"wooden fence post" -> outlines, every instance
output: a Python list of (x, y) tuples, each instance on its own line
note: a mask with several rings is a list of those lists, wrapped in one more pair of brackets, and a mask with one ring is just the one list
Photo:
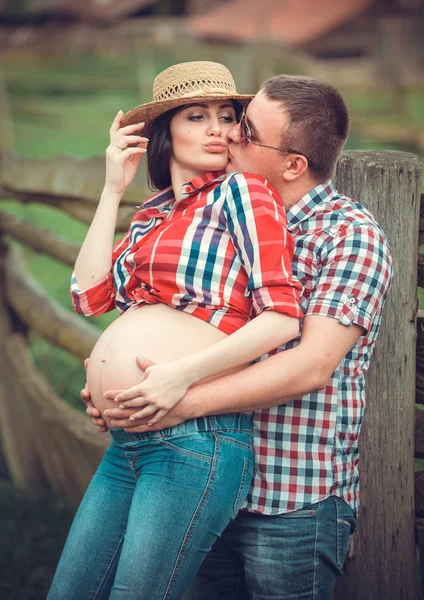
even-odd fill
[(338, 582), (335, 596), (336, 600), (417, 600), (414, 531), (414, 472), (415, 348), (416, 336), (418, 235), (422, 164), (418, 157), (409, 153), (393, 151), (347, 151), (340, 159), (337, 172), (337, 190), (358, 201), (371, 211), (384, 230), (392, 247), (395, 269), (394, 285), (388, 300), (378, 341), (367, 378), (367, 407), (360, 440), (360, 453), (361, 501), (358, 532), (353, 536), (352, 552), (345, 565), (345, 574)]

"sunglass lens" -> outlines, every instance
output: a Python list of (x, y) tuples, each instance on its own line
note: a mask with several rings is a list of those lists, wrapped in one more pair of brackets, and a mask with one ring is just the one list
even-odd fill
[(240, 122), (240, 144), (242, 148), (246, 148), (248, 143), (247, 131), (245, 118), (244, 114)]

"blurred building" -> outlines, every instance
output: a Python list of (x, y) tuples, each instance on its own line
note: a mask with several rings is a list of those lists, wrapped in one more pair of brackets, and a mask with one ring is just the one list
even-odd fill
[(399, 35), (408, 30), (407, 38), (416, 30), (407, 43), (417, 43), (422, 54), (421, 36), (424, 14), (424, 0), (350, 0), (346, 2), (334, 2), (334, 0), (281, 0), (277, 2), (270, 0), (223, 0), (216, 2), (201, 1), (205, 9), (189, 19), (190, 32), (202, 38), (247, 43), (252, 40), (263, 40), (280, 43), (289, 48), (300, 48), (317, 56), (325, 58), (338, 57), (357, 57), (374, 53), (381, 33), (388, 23), (395, 23)]
[[(336, 2), (332, 0), (251, 0), (0, 0), (0, 17), (17, 18), (21, 15), (35, 15), (42, 18), (60, 15), (94, 25), (113, 25), (130, 17), (134, 20), (146, 16), (179, 16), (179, 26), (184, 28), (184, 36), (244, 45), (258, 42), (275, 43), (288, 50), (299, 50), (306, 54), (320, 59), (373, 57), (381, 65), (381, 74), (404, 70), (418, 74), (424, 70), (424, 49), (422, 38), (424, 27), (424, 0), (348, 0)], [(181, 36), (182, 29), (177, 29), (173, 37)], [(133, 32), (139, 25), (134, 23)]]

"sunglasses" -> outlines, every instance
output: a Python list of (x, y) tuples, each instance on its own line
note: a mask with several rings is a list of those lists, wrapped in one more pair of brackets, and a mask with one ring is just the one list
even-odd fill
[(264, 144), (252, 140), (252, 136), (250, 128), (246, 120), (246, 106), (244, 106), (242, 114), (240, 120), (240, 144), (242, 148), (246, 148), (249, 143), (262, 147), (274, 149), (288, 154), (291, 153), (300, 155), (306, 158), (310, 167), (312, 163), (305, 154), (293, 149), (287, 149)]

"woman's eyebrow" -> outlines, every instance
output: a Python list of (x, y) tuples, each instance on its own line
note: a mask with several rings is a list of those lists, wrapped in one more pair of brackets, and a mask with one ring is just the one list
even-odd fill
[[(207, 109), (211, 106), (209, 104), (199, 103), (193, 103), (186, 107), (187, 109), (193, 107), (198, 107)], [(227, 103), (219, 106), (219, 108), (220, 110), (226, 108), (234, 108), (232, 103)]]
[(207, 108), (210, 106), (207, 104), (198, 103), (194, 103), (185, 107), (185, 111), (186, 110), (190, 108), (195, 107)]

